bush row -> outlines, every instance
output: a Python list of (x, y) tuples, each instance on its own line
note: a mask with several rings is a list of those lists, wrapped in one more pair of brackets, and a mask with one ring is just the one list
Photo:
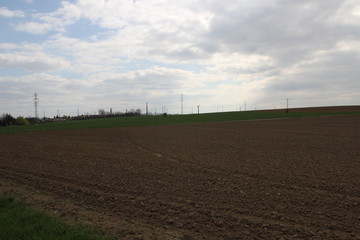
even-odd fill
[(21, 116), (14, 118), (11, 114), (5, 113), (7, 114), (3, 114), (0, 118), (0, 126), (17, 125), (29, 125), (30, 123), (29, 119), (25, 118)]

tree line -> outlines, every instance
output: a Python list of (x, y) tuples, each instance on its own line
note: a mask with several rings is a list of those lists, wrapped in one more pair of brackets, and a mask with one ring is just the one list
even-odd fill
[(41, 123), (58, 121), (75, 120), (98, 119), (98, 118), (121, 117), (141, 116), (141, 110), (139, 109), (132, 109), (128, 110), (124, 113), (125, 112), (117, 112), (113, 113), (111, 112), (107, 112), (103, 109), (99, 109), (99, 114), (95, 115), (86, 114), (75, 116), (54, 116), (54, 118), (48, 118), (46, 117), (39, 119), (32, 117), (26, 117), (20, 116), (15, 118), (11, 114), (7, 113), (0, 115), (0, 126), (23, 125), (36, 124)]
[(0, 117), (0, 126), (17, 125), (28, 125), (35, 122), (35, 118), (25, 118), (21, 116), (14, 118), (11, 114), (7, 113), (3, 114)]

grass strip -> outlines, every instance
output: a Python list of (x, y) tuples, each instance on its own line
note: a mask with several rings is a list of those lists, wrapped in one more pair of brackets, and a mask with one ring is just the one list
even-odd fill
[(177, 115), (172, 115), (164, 116), (160, 115), (156, 116), (146, 116), (122, 117), (104, 118), (100, 119), (82, 120), (66, 121), (60, 122), (46, 123), (35, 125), (0, 127), (0, 133), (9, 133), (35, 131), (58, 130), (89, 128), (101, 128), (124, 127), (149, 126), (161, 125), (178, 124), (198, 123), (230, 121), (253, 120), (265, 119), (284, 118), (292, 118), (311, 117), (331, 115), (348, 115), (359, 114), (359, 112), (351, 113), (352, 112), (343, 113), (309, 112), (311, 113), (301, 112), (295, 112), (291, 113), (279, 112), (253, 111), (244, 111), (240, 112), (233, 112), (215, 113), (199, 114)]
[(63, 240), (108, 240), (112, 239), (99, 233), (81, 226), (67, 226), (58, 219), (47, 215), (43, 212), (33, 209), (27, 206), (23, 202), (17, 201), (12, 197), (7, 195), (2, 195), (0, 198), (0, 239), (7, 240)]

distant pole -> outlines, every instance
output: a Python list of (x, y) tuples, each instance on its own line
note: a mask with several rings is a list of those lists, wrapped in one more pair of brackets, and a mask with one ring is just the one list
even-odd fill
[(44, 113), (44, 119), (46, 117), (45, 114), (45, 110)]
[(57, 110), (57, 116), (60, 117), (59, 114), (59, 110)]
[(246, 111), (246, 99), (244, 102), (244, 111)]
[(289, 107), (288, 109), (289, 104), (288, 106), (289, 99), (288, 98), (286, 99), (287, 103), (286, 113), (289, 113)]
[(34, 100), (35, 112), (35, 119), (38, 119), (38, 115), (37, 108), (39, 101), (38, 95), (35, 91), (33, 102)]
[(148, 114), (148, 102), (146, 102), (146, 117)]
[(199, 113), (199, 109), (200, 105), (197, 105), (198, 111), (198, 115)]
[(181, 101), (181, 114), (183, 114), (183, 97), (184, 97), (182, 93), (180, 97)]
[(77, 109), (77, 116), (79, 116), (79, 109)]

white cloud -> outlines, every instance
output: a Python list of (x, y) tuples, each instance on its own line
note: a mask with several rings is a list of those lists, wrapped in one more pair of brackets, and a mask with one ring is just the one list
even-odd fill
[(25, 14), (21, 11), (18, 10), (14, 11), (10, 10), (6, 7), (0, 7), (0, 17), (25, 17)]
[(18, 68), (26, 70), (32, 72), (43, 72), (59, 70), (66, 67), (69, 64), (65, 60), (59, 57), (52, 56), (41, 53), (27, 52), (13, 52), (11, 53), (0, 53), (0, 67), (9, 69), (14, 68)]
[(82, 1), (80, 0), (74, 3), (63, 2), (61, 8), (52, 13), (41, 13), (33, 15), (35, 21), (19, 24), (16, 29), (30, 33), (37, 34), (44, 34), (50, 31), (65, 32), (67, 26), (82, 18), (90, 20), (94, 24), (100, 27), (114, 31), (111, 37), (93, 44), (82, 42), (82, 44), (93, 45), (90, 47), (104, 47), (104, 51), (119, 54), (126, 58), (147, 58), (158, 61), (165, 61), (169, 62), (186, 61), (194, 59), (202, 59), (207, 56), (203, 49), (197, 41), (199, 34), (203, 34), (209, 26), (209, 13), (194, 12), (187, 2), (175, 3), (166, 1), (154, 2), (138, 1), (134, 3), (131, 1)]
[(81, 11), (75, 6), (70, 3), (66, 2), (62, 2), (61, 7), (57, 11), (50, 13), (37, 13), (33, 15), (34, 21), (27, 22), (16, 25), (16, 30), (26, 32), (32, 34), (40, 35), (45, 34), (51, 31), (60, 32), (65, 31), (65, 27), (75, 22), (79, 19), (81, 15)]
[(360, 5), (358, 1), (354, 0), (346, 0), (348, 1), (344, 1), (335, 14), (331, 20), (331, 24), (344, 25), (356, 26), (359, 27), (360, 25)]
[(0, 49), (5, 50), (11, 50), (17, 48), (17, 45), (12, 43), (0, 43)]
[(23, 31), (32, 34), (40, 35), (45, 34), (49, 31), (52, 30), (53, 26), (51, 24), (45, 23), (32, 22), (28, 22), (26, 23), (20, 24), (16, 26), (16, 30), (21, 31)]
[(0, 43), (0, 49), (6, 51), (10, 52), (13, 50), (19, 50), (31, 52), (40, 52), (44, 51), (43, 47), (40, 44), (30, 43), (25, 42), (20, 44), (16, 44), (8, 42), (2, 42), (4, 43)]
[(270, 71), (273, 71), (276, 66), (276, 61), (269, 56), (256, 54), (247, 54), (234, 53), (230, 54), (214, 54), (213, 58), (207, 63), (211, 66), (206, 69), (215, 73), (225, 73), (230, 75), (228, 76), (234, 79), (245, 80), (244, 77), (255, 74), (266, 74)]

